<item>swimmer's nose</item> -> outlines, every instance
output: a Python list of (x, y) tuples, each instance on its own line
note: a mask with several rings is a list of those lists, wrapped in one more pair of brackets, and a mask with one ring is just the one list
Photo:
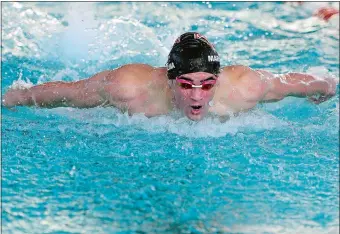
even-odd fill
[(197, 101), (198, 101), (203, 99), (203, 90), (202, 92), (201, 88), (193, 88), (191, 91), (191, 99)]

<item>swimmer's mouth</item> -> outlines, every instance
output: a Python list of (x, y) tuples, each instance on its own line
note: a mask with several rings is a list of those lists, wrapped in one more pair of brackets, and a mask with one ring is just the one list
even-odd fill
[(194, 110), (198, 110), (202, 108), (202, 106), (198, 105), (194, 105), (196, 106), (191, 106)]

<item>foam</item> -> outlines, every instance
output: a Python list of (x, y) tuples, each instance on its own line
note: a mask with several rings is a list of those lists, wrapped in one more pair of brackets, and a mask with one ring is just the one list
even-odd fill
[(38, 84), (45, 83), (43, 82), (58, 81), (77, 81), (81, 78), (80, 77), (78, 72), (74, 70), (69, 68), (64, 68), (66, 69), (62, 69), (56, 73), (56, 74), (51, 77), (41, 76), (38, 80)]
[(33, 87), (33, 83), (27, 78), (26, 77), (26, 81), (22, 80), (22, 71), (20, 71), (18, 80), (14, 80), (12, 84), (9, 87), (9, 89), (27, 89)]
[(10, 89), (27, 89), (33, 87), (33, 83), (28, 80), (28, 79), (25, 81), (21, 79), (20, 79), (13, 81), (12, 85), (9, 86)]
[[(261, 110), (256, 110), (246, 113), (241, 114), (237, 117), (232, 118), (227, 121), (221, 122), (219, 118), (215, 117), (207, 117), (198, 122), (191, 121), (186, 117), (184, 117), (175, 112), (169, 115), (158, 116), (150, 118), (141, 113), (130, 116), (126, 113), (122, 113), (114, 108), (105, 108), (99, 107), (91, 109), (57, 108), (50, 110), (45, 110), (41, 109), (37, 110), (37, 114), (47, 115), (47, 112), (51, 112), (82, 122), (90, 123), (87, 130), (83, 130), (84, 134), (94, 131), (94, 133), (102, 135), (114, 131), (115, 127), (127, 127), (142, 130), (155, 134), (167, 132), (182, 136), (194, 138), (209, 137), (222, 137), (228, 135), (234, 135), (240, 132), (245, 131), (256, 132), (274, 129), (279, 129), (287, 127), (289, 123)], [(90, 124), (99, 124), (105, 126), (105, 129), (98, 130), (98, 126), (92, 128)], [(112, 128), (107, 128), (108, 124), (112, 126)], [(82, 132), (82, 130), (75, 130), (78, 132)]]
[[(99, 221), (95, 216), (91, 218), (87, 218), (85, 223), (83, 222), (85, 217), (84, 218), (81, 211), (73, 217), (70, 217), (66, 211), (59, 212), (57, 216), (49, 214), (50, 208), (49, 206), (45, 212), (45, 217), (24, 217), (27, 219), (17, 219), (13, 220), (4, 227), (4, 232), (11, 230), (26, 232), (39, 232), (43, 230), (50, 232), (62, 231), (67, 232), (84, 232), (88, 233), (99, 232), (105, 232), (109, 230), (114, 232), (121, 231), (122, 227), (119, 223), (115, 222), (108, 225)], [(214, 233), (217, 231), (232, 234), (251, 234), (255, 233), (262, 234), (266, 233), (277, 234), (289, 234), (293, 233), (306, 234), (339, 234), (339, 224), (336, 220), (325, 228), (314, 222), (308, 221), (304, 221), (303, 223), (289, 222), (285, 222), (285, 224), (277, 225), (235, 225), (231, 227), (228, 227), (217, 224), (210, 228), (205, 228), (200, 231), (205, 232)], [(153, 233), (156, 229), (159, 232), (165, 231), (168, 223), (163, 221), (163, 223), (147, 223), (138, 225), (139, 230)], [(198, 224), (194, 227), (198, 230), (202, 229), (202, 225)], [(8, 209), (7, 213), (11, 213)], [(20, 215), (24, 215), (22, 212)]]
[(306, 234), (318, 234), (322, 233), (326, 234), (339, 234), (339, 224), (334, 224), (327, 227), (322, 227), (316, 223), (312, 222), (307, 222), (307, 220), (305, 225), (294, 223), (292, 222), (285, 225), (238, 225), (231, 228), (225, 228), (225, 231), (231, 234), (234, 233), (250, 234), (257, 233), (262, 233), (283, 234), (289, 234), (293, 233)]
[(316, 67), (311, 67), (307, 69), (306, 73), (312, 75), (313, 75), (322, 79), (322, 78), (327, 77), (331, 78), (336, 79), (336, 74), (329, 73), (331, 72), (324, 66), (314, 66)]

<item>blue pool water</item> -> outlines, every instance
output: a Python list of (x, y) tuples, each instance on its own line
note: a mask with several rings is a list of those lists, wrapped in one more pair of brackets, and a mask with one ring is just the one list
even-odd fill
[[(14, 111), (2, 108), (2, 232), (8, 233), (339, 233), (339, 90), (335, 98), (319, 105), (310, 104), (307, 100), (290, 97), (280, 102), (260, 105), (254, 110), (222, 123), (217, 119), (209, 118), (197, 123), (175, 115), (147, 118), (141, 114), (130, 116), (111, 108), (78, 109), (66, 108), (45, 109), (18, 107)], [(189, 2), (137, 3), (20, 3), (4, 2), (2, 6), (2, 51), (1, 92), (7, 90), (10, 85), (27, 85), (59, 80), (72, 81), (88, 77), (104, 69), (113, 69), (125, 63), (140, 62), (163, 67), (170, 48), (176, 37), (185, 31), (196, 30), (204, 34), (215, 44), (224, 64), (242, 64), (279, 73), (292, 71), (339, 77), (339, 26), (333, 22), (326, 23), (312, 17), (309, 7), (297, 8), (291, 5), (271, 2), (259, 3), (236, 2), (230, 3)]]

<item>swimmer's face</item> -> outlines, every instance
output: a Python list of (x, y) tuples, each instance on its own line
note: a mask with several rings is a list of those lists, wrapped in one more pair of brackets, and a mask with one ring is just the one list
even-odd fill
[(197, 72), (193, 73), (184, 74), (176, 78), (176, 80), (172, 84), (175, 99), (175, 103), (176, 107), (182, 111), (189, 119), (196, 121), (203, 119), (207, 114), (209, 110), (209, 103), (212, 99), (214, 95), (217, 78), (214, 74), (203, 72)]

